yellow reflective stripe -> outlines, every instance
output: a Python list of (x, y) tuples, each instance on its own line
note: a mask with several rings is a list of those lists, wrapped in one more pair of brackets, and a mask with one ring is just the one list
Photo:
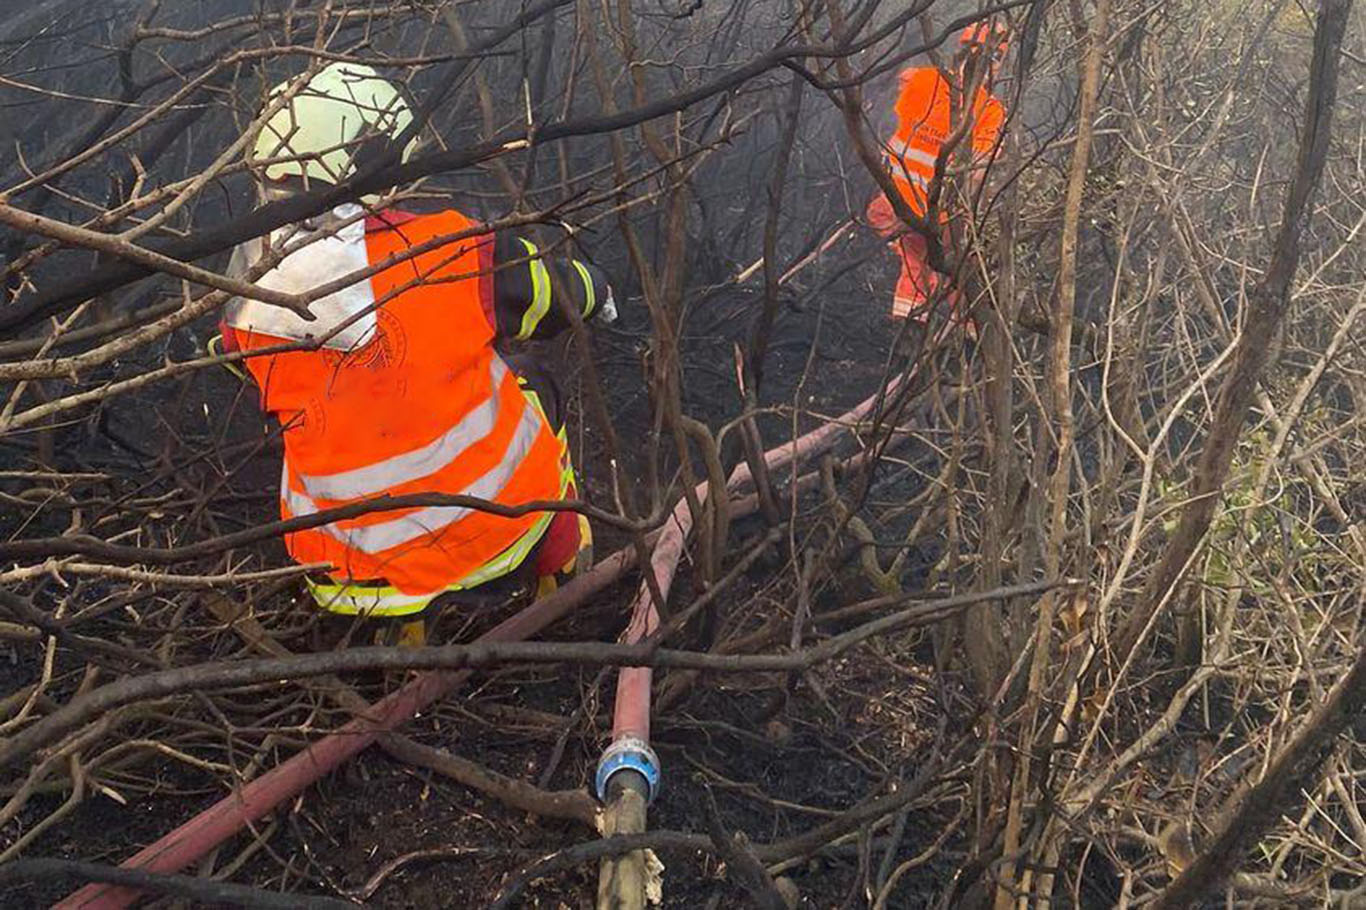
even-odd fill
[(535, 244), (523, 238), (518, 238), (531, 258), (528, 263), (533, 286), (533, 301), (524, 314), (516, 339), (525, 340), (532, 335), (542, 319), (548, 311), (551, 299), (551, 286), (549, 274), (543, 261), (538, 256), (538, 249)]
[[(223, 345), (223, 338), (221, 333), (211, 337), (206, 345), (206, 349), (209, 354), (215, 356), (222, 356), (224, 352)], [(220, 364), (240, 380), (244, 382), (249, 381), (249, 375), (235, 362), (228, 361)]]
[(521, 538), (489, 562), (469, 574), (456, 585), (452, 586), (446, 590), (463, 590), (473, 588), (508, 574), (520, 566), (544, 535), (555, 513), (547, 512), (542, 514)]
[(573, 466), (566, 450), (561, 471), (560, 479), (561, 489), (561, 495), (562, 497), (569, 485), (575, 481)]
[[(508, 574), (521, 565), (534, 547), (541, 539), (557, 513), (547, 512), (540, 514), (535, 523), (512, 545), (486, 564), (468, 575), (457, 584), (446, 590), (459, 590), (472, 588)], [(572, 466), (562, 467), (559, 479), (559, 498), (563, 498), (573, 478)]]
[[(517, 568), (541, 539), (557, 513), (546, 512), (541, 514), (531, 528), (516, 542), (488, 563), (468, 575), (449, 590), (469, 589), (505, 575)], [(559, 497), (563, 497), (573, 479), (573, 470), (566, 460), (559, 477)]]
[(526, 384), (525, 378), (519, 376), (518, 380), (521, 391), (524, 397), (535, 410), (548, 425), (548, 419), (541, 404), (538, 392)]
[(582, 314), (585, 319), (590, 316), (596, 305), (596, 297), (594, 285), (592, 278), (585, 266), (577, 260), (570, 260), (584, 284), (585, 302)]
[(319, 606), (330, 612), (347, 615), (386, 617), (410, 615), (423, 612), (437, 594), (406, 595), (391, 586), (370, 586), (345, 583), (318, 583), (309, 579), (307, 583), (310, 592)]

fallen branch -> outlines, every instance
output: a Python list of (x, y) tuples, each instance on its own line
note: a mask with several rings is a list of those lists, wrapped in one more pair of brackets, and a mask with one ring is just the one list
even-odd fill
[(183, 875), (167, 875), (80, 861), (51, 858), (18, 859), (0, 866), (0, 884), (10, 885), (41, 880), (73, 877), (92, 882), (100, 882), (133, 887), (141, 891), (187, 899), (203, 904), (249, 908), (256, 910), (355, 910), (351, 902), (320, 896), (280, 893), (236, 884)]
[(764, 910), (787, 910), (786, 902), (778, 891), (771, 876), (754, 854), (747, 837), (741, 831), (732, 835), (726, 830), (713, 796), (708, 789), (707, 817), (709, 834), (717, 853), (726, 863), (729, 875), (742, 886), (755, 906)]
[(0, 562), (68, 556), (86, 556), (114, 563), (141, 565), (167, 565), (206, 557), (280, 536), (378, 512), (418, 507), (449, 506), (471, 509), (503, 517), (514, 518), (537, 512), (578, 512), (592, 519), (629, 532), (646, 532), (658, 527), (666, 517), (662, 514), (636, 522), (576, 499), (536, 500), (511, 505), (462, 494), (419, 493), (396, 496), (384, 495), (313, 513), (261, 524), (244, 530), (181, 547), (163, 548), (115, 544), (85, 535), (10, 541), (0, 544)]
[(391, 756), (407, 763), (430, 769), (470, 788), (486, 794), (515, 809), (544, 817), (568, 819), (593, 826), (600, 812), (597, 802), (584, 790), (550, 791), (491, 770), (469, 760), (423, 744), (400, 734), (391, 733), (382, 736), (379, 745)]
[[(123, 867), (165, 872), (179, 870), (200, 859), (212, 849), (375, 742), (380, 733), (395, 728), (437, 700), (456, 690), (469, 677), (469, 671), (424, 673), (375, 705), (374, 712), (363, 719), (356, 719), (247, 784), (123, 862)], [(534, 635), (616, 581), (634, 562), (634, 552), (628, 548), (606, 559), (553, 594), (539, 600), (486, 633), (480, 640), (517, 640)], [(128, 906), (138, 898), (138, 890), (126, 886), (95, 884), (82, 889), (56, 905), (65, 908), (88, 907), (114, 908)]]
[(511, 906), (531, 882), (556, 872), (574, 868), (587, 863), (640, 850), (675, 850), (711, 852), (714, 848), (710, 838), (702, 835), (663, 830), (645, 833), (616, 835), (575, 845), (545, 856), (529, 864), (518, 872), (489, 906), (489, 910), (502, 910)]
[[(484, 767), (472, 761), (426, 745), (396, 732), (382, 735), (378, 744), (390, 756), (400, 761), (430, 770), (492, 797), (516, 809), (545, 817), (570, 819), (594, 828), (599, 814), (598, 803), (584, 790), (549, 791)], [(238, 604), (221, 597), (206, 599), (206, 607), (252, 646), (275, 657), (295, 656), (267, 632), (256, 619), (247, 614)], [(317, 687), (332, 700), (357, 718), (369, 716), (374, 708), (362, 695), (339, 679), (329, 676), (318, 681)], [(374, 889), (360, 897), (368, 898)]]
[[(156, 672), (111, 683), (72, 700), (67, 705), (0, 744), (0, 766), (13, 764), (108, 711), (134, 702), (183, 693), (368, 670), (457, 670), (508, 663), (554, 663), (688, 669), (716, 672), (786, 672), (802, 670), (830, 660), (869, 639), (904, 628), (936, 622), (974, 603), (1032, 595), (1063, 586), (1059, 581), (1045, 581), (924, 601), (910, 608), (862, 625), (811, 647), (783, 654), (734, 655), (655, 648), (651, 642), (623, 645), (592, 642), (528, 642), (486, 637), (471, 644), (399, 649), (379, 645), (336, 652), (257, 660), (213, 662)], [(353, 723), (369, 724), (371, 737), (384, 730), (372, 716)], [(403, 694), (401, 690), (379, 704), (384, 706)]]
[(347, 896), (358, 902), (366, 901), (376, 892), (389, 877), (399, 870), (414, 862), (428, 861), (437, 859), (458, 858), (479, 855), (486, 855), (489, 851), (483, 848), (471, 847), (444, 847), (420, 850), (401, 855), (381, 866), (362, 886), (344, 891)]
[(48, 237), (69, 245), (83, 247), (107, 254), (148, 269), (161, 272), (232, 295), (259, 300), (285, 308), (311, 322), (316, 318), (308, 309), (309, 301), (306, 295), (287, 293), (223, 275), (185, 263), (112, 235), (80, 227), (0, 203), (0, 223), (22, 231)]

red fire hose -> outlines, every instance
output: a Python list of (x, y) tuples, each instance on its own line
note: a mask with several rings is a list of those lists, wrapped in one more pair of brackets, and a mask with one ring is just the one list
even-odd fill
[[(392, 730), (456, 688), (471, 674), (469, 670), (449, 672), (435, 671), (420, 674), (408, 684), (375, 704), (371, 716), (355, 719), (234, 792), (120, 865), (157, 873), (173, 873), (197, 861), (209, 851), (372, 744), (381, 733)], [(539, 600), (480, 637), (480, 641), (520, 641), (535, 634), (617, 580), (634, 561), (634, 551), (629, 548), (613, 554), (554, 593)], [(135, 889), (105, 884), (90, 884), (62, 900), (56, 908), (125, 908), (140, 896)]]
[[(660, 764), (649, 744), (652, 667), (621, 668), (617, 683), (612, 741), (600, 759), (594, 781), (599, 799), (609, 801), (611, 779), (618, 771), (633, 771), (645, 779), (647, 800), (653, 799), (661, 782)], [(861, 419), (895, 392), (901, 381), (895, 380), (883, 390), (838, 418), (764, 455), (769, 470), (781, 469), (795, 460), (801, 461), (830, 448), (838, 434)], [(650, 568), (661, 597), (666, 599), (694, 519), (686, 497), (673, 510), (652, 553)], [(655, 632), (660, 624), (657, 608), (650, 586), (643, 582), (633, 603), (631, 620), (622, 641), (634, 645)], [(733, 494), (753, 479), (748, 464), (740, 464), (727, 480), (727, 492)], [(705, 481), (695, 489), (698, 502), (705, 500), (709, 486)]]

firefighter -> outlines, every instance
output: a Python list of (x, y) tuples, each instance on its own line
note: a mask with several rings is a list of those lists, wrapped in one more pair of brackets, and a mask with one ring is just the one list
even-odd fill
[[(898, 126), (884, 147), (884, 162), (901, 196), (914, 215), (926, 220), (930, 215), (929, 194), (937, 162), (951, 138), (961, 132), (957, 145), (968, 144), (974, 173), (968, 186), (976, 186), (981, 176), (980, 169), (998, 144), (1004, 120), (1004, 106), (990, 91), (1008, 48), (1005, 25), (978, 23), (962, 31), (953, 61), (959, 93), (967, 93), (975, 86), (969, 111), (953, 110), (962, 103), (952, 101), (950, 81), (933, 65), (908, 68), (901, 73), (899, 95), (895, 109)], [(870, 225), (883, 236), (891, 239), (902, 265), (893, 299), (892, 314), (895, 319), (908, 319), (923, 326), (928, 321), (930, 300), (935, 291), (950, 280), (929, 266), (926, 236), (914, 227), (903, 225), (885, 195), (879, 193), (866, 210)], [(942, 190), (937, 202), (939, 236), (947, 239), (948, 197)], [(951, 291), (945, 294), (956, 311), (958, 294)], [(975, 337), (975, 326), (970, 321), (965, 328)]]
[[(285, 256), (256, 281), (267, 288), (301, 294), (368, 268), (375, 272), (311, 303), (312, 321), (282, 307), (240, 297), (229, 302), (222, 322), (225, 347), (249, 352), (305, 341), (310, 347), (247, 358), (264, 409), (283, 427), (281, 514), (288, 519), (387, 495), (462, 494), (508, 506), (576, 496), (557, 386), (550, 371), (534, 359), (504, 356), (505, 343), (551, 338), (566, 329), (565, 302), (588, 319), (613, 320), (616, 314), (612, 290), (598, 267), (576, 260), (553, 261), (523, 236), (481, 232), (477, 223), (455, 209), (422, 214), (350, 204), (236, 248), (231, 268), (240, 274), (271, 252)], [(298, 562), (330, 564), (330, 572), (307, 581), (314, 600), (327, 612), (370, 618), (399, 618), (398, 643), (424, 642), (427, 611), (442, 595), (484, 585), (530, 565), (542, 594), (553, 588), (555, 575), (572, 569), (591, 539), (586, 520), (570, 510), (505, 517), (448, 503), (366, 513), (284, 536), (289, 555)], [(359, 159), (395, 144), (413, 119), (401, 90), (367, 66), (336, 62), (318, 72), (261, 127), (248, 160), (267, 199), (335, 183), (355, 173)], [(271, 91), (277, 100), (292, 86), (288, 80)]]

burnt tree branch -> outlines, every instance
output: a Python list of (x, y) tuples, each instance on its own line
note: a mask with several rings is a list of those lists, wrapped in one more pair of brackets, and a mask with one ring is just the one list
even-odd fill
[(1290, 292), (1299, 261), (1301, 239), (1312, 214), (1311, 200), (1319, 185), (1328, 154), (1337, 89), (1341, 45), (1352, 0), (1322, 0), (1316, 26), (1307, 100), (1295, 171), (1290, 184), (1269, 267), (1249, 296), (1247, 316), (1233, 355), (1233, 363), (1218, 394), (1211, 424), (1200, 454), (1187, 504), (1159, 563), (1152, 572), (1135, 609), (1114, 640), (1114, 654), (1121, 661), (1134, 649), (1160, 607), (1171, 597), (1210, 526), (1221, 500), (1221, 493), (1259, 381), (1268, 364), (1275, 335), (1291, 306)]

